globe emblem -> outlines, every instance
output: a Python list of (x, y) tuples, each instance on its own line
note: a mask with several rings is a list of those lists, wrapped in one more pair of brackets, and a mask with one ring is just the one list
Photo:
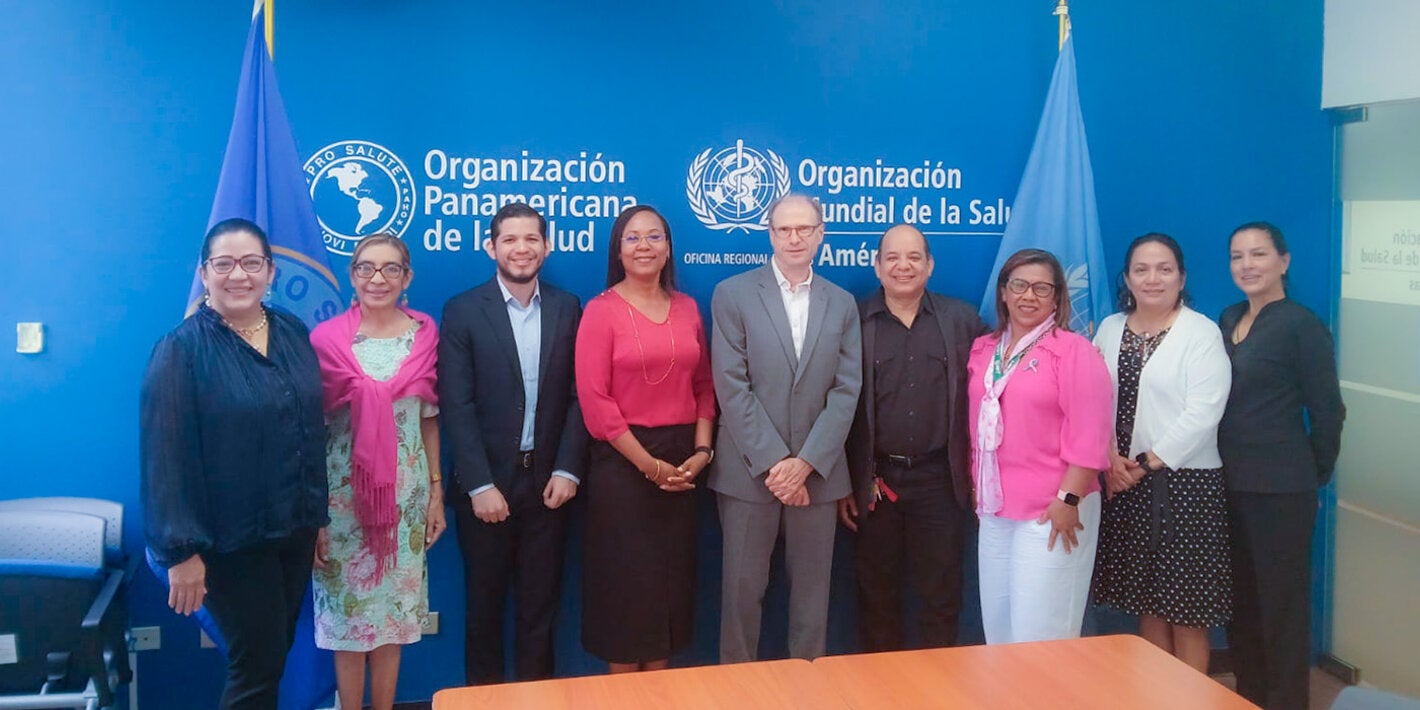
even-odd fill
[(714, 229), (725, 230), (764, 230), (767, 225), (767, 209), (774, 200), (788, 192), (788, 170), (782, 158), (769, 149), (763, 153), (745, 146), (743, 140), (738, 140), (734, 146), (712, 153), (713, 148), (705, 150), (693, 161), (687, 179), (687, 197), (692, 209), (703, 224)]
[(306, 162), (305, 168), (317, 217), (327, 249), (338, 254), (349, 255), (361, 238), (379, 233), (402, 234), (412, 215), (414, 193), (412, 179), (402, 161), (379, 145), (364, 141), (346, 141), (322, 148)]

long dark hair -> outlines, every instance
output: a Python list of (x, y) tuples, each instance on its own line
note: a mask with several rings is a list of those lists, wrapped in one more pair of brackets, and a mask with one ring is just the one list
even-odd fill
[[(1186, 276), (1183, 252), (1177, 241), (1166, 233), (1152, 232), (1135, 238), (1130, 244), (1127, 250), (1123, 270), (1118, 274), (1117, 283), (1116, 300), (1118, 309), (1125, 314), (1132, 314), (1137, 308), (1137, 301), (1128, 287), (1127, 277), (1132, 263), (1132, 257), (1138, 247), (1148, 243), (1158, 243), (1169, 249), (1173, 253), (1180, 276)], [(1180, 292), (1175, 308), (1181, 305), (1191, 305), (1193, 298), (1184, 288)]]
[(1010, 278), (1010, 274), (1018, 267), (1034, 264), (1043, 264), (1050, 268), (1054, 285), (1055, 314), (1054, 319), (1057, 328), (1068, 331), (1071, 315), (1070, 299), (1064, 271), (1057, 258), (1048, 251), (1032, 248), (1020, 250), (1011, 255), (1003, 265), (998, 275), (996, 284), (997, 296), (996, 300), (997, 324), (996, 331), (998, 335), (1005, 331), (1010, 319), (1004, 296), (1007, 282)]
[(630, 219), (643, 212), (649, 212), (660, 221), (664, 229), (668, 254), (659, 276), (659, 283), (662, 289), (668, 292), (674, 292), (676, 288), (674, 268), (675, 258), (671, 229), (667, 220), (654, 208), (648, 205), (636, 205), (625, 210), (618, 216), (613, 225), (609, 242), (607, 276), (606, 287), (608, 288), (625, 279), (626, 275), (625, 268), (621, 261), (621, 240)]

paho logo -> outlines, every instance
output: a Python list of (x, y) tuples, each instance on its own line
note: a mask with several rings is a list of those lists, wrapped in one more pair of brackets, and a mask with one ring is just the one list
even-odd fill
[(772, 150), (759, 151), (745, 147), (743, 140), (737, 140), (735, 146), (715, 152), (713, 148), (706, 149), (692, 161), (687, 174), (686, 193), (689, 206), (701, 223), (714, 230), (735, 231), (766, 230), (768, 225), (768, 208), (773, 201), (789, 192), (790, 184), (788, 168), (783, 159)]
[(414, 209), (415, 189), (412, 177), (403, 161), (382, 146), (366, 141), (351, 140), (334, 143), (319, 150), (306, 161), (304, 167), (325, 245), (330, 252), (349, 256), (360, 239), (373, 234), (388, 233), (401, 237), (409, 224)]

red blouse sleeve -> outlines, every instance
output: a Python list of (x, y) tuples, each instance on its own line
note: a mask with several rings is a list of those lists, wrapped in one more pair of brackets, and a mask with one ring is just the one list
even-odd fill
[(588, 302), (582, 316), (576, 339), (575, 366), (577, 393), (586, 428), (593, 438), (605, 441), (614, 439), (629, 430), (628, 423), (611, 391), (614, 339), (605, 297), (597, 297)]

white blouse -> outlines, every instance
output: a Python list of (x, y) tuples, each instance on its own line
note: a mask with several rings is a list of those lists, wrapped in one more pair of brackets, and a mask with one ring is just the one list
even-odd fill
[[(1213, 321), (1184, 305), (1168, 333), (1151, 355), (1141, 372), (1130, 452), (1131, 458), (1150, 450), (1171, 469), (1210, 469), (1222, 467), (1217, 445), (1217, 429), (1228, 399), (1231, 382), (1231, 368), (1219, 328)], [(1093, 342), (1104, 354), (1115, 390), (1115, 400), (1118, 407), (1118, 363), (1126, 316), (1114, 313), (1101, 323)]]

